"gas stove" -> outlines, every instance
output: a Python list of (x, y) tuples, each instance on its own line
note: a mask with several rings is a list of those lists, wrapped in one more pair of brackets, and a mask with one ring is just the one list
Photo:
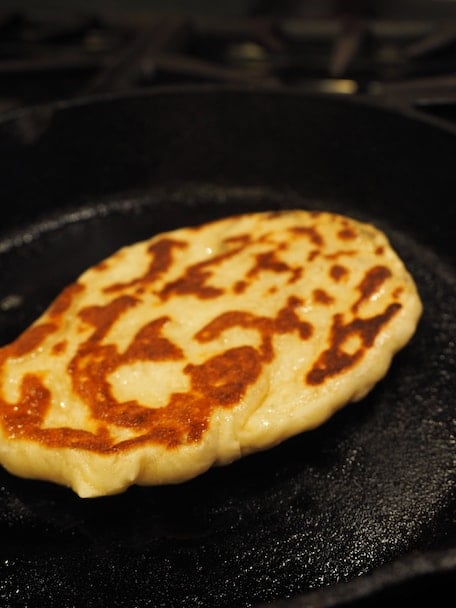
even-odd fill
[(0, 14), (0, 112), (25, 106), (102, 93), (143, 90), (170, 84), (238, 84), (293, 88), (305, 91), (373, 97), (378, 101), (397, 107), (413, 107), (456, 123), (456, 3), (445, 19), (441, 15), (411, 18), (384, 15), (374, 16), (347, 9), (351, 3), (341, 2), (342, 11), (316, 15), (284, 10), (277, 13), (259, 8), (250, 15), (235, 16), (201, 15), (181, 13), (167, 14), (148, 12), (126, 14), (101, 12), (92, 14), (8, 12)]

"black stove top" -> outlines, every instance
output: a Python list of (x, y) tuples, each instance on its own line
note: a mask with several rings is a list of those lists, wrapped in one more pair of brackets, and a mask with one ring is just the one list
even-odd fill
[[(99, 14), (6, 12), (0, 15), (0, 112), (18, 107), (98, 93), (145, 89), (167, 84), (253, 84), (295, 88), (306, 91), (353, 95), (368, 95), (392, 105), (411, 105), (456, 122), (456, 3), (453, 14), (412, 18), (383, 15), (374, 16), (354, 10), (337, 11), (315, 15), (285, 10), (279, 15), (260, 8), (251, 15), (231, 16), (144, 12)], [(343, 7), (357, 3), (335, 2)]]

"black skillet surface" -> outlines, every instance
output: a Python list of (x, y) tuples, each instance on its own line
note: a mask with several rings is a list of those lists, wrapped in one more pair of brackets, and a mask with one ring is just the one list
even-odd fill
[(157, 488), (133, 488), (119, 496), (82, 500), (68, 490), (44, 482), (20, 480), (0, 470), (0, 605), (61, 607), (248, 607), (270, 602), (282, 606), (375, 605), (379, 590), (423, 591), (423, 575), (439, 575), (432, 597), (437, 600), (446, 576), (456, 570), (454, 509), (455, 503), (455, 282), (453, 253), (456, 150), (455, 134), (422, 121), (347, 100), (268, 91), (184, 90), (121, 98), (103, 98), (21, 112), (0, 123), (2, 225), (0, 236), (0, 343), (11, 340), (44, 309), (61, 288), (87, 267), (121, 246), (164, 230), (244, 211), (297, 207), (334, 210), (373, 223), (385, 230), (416, 279), (425, 307), (418, 331), (409, 345), (397, 356), (387, 377), (362, 402), (346, 407), (323, 427), (291, 439), (277, 448), (210, 472), (186, 484)]

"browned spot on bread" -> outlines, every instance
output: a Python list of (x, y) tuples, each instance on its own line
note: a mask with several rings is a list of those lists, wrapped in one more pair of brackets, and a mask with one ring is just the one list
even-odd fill
[(181, 277), (165, 285), (159, 294), (163, 301), (174, 295), (193, 295), (201, 299), (209, 299), (217, 297), (224, 293), (223, 289), (207, 284), (212, 276), (214, 271), (225, 261), (236, 255), (246, 247), (245, 239), (242, 239), (241, 244), (228, 251), (198, 263), (189, 266)]
[(302, 267), (297, 267), (293, 269), (292, 274), (288, 280), (288, 284), (292, 284), (300, 280), (302, 276), (304, 273), (304, 271)]
[(195, 337), (198, 341), (207, 342), (215, 339), (223, 332), (230, 328), (235, 327), (251, 328), (257, 330), (261, 337), (261, 350), (264, 361), (270, 361), (273, 355), (272, 342), (273, 334), (295, 333), (296, 331), (303, 340), (307, 340), (312, 334), (313, 328), (311, 324), (300, 319), (296, 312), (296, 307), (303, 303), (301, 300), (291, 296), (284, 307), (279, 310), (277, 316), (273, 318), (257, 316), (249, 312), (237, 311), (231, 311), (221, 314), (198, 332)]
[[(306, 376), (306, 382), (311, 385), (318, 385), (323, 383), (326, 379), (340, 374), (351, 367), (364, 356), (366, 350), (372, 346), (379, 331), (400, 309), (402, 305), (395, 303), (389, 305), (383, 313), (366, 319), (356, 318), (344, 325), (342, 314), (335, 314), (329, 338), (329, 347), (321, 353)], [(344, 352), (343, 347), (346, 340), (355, 334), (361, 339), (361, 347), (351, 354)]]
[(270, 251), (258, 254), (255, 256), (256, 262), (254, 266), (247, 272), (247, 277), (253, 278), (263, 271), (270, 271), (276, 273), (288, 273), (292, 270), (289, 265), (279, 259), (275, 251)]
[(0, 366), (8, 357), (20, 357), (32, 352), (40, 346), (46, 338), (56, 330), (57, 326), (53, 323), (39, 323), (41, 324), (31, 326), (20, 335), (16, 340), (16, 341), (3, 348), (0, 354)]
[(302, 340), (306, 340), (310, 338), (313, 332), (313, 326), (308, 322), (300, 319), (296, 312), (296, 308), (304, 303), (301, 298), (290, 296), (288, 299), (286, 306), (279, 310), (278, 314), (274, 323), (274, 330), (278, 333), (290, 333), (297, 332)]
[(383, 246), (379, 246), (375, 249), (375, 253), (378, 257), (379, 256), (383, 255), (384, 251), (384, 247)]
[(18, 403), (8, 403), (0, 398), (0, 403), (3, 413), (3, 421), (5, 428), (11, 436), (35, 440), (51, 447), (74, 447), (100, 451), (107, 449), (110, 443), (109, 433), (106, 428), (102, 428), (97, 434), (86, 431), (67, 427), (51, 428), (42, 428), (43, 421), (50, 406), (51, 398), (51, 392), (44, 384), (42, 378), (37, 374), (27, 374), (22, 378)]
[(92, 306), (84, 308), (79, 312), (79, 317), (85, 322), (95, 327), (95, 331), (90, 337), (90, 342), (98, 342), (104, 337), (121, 314), (131, 307), (135, 306), (139, 300), (127, 295), (115, 299), (105, 306)]
[(233, 291), (238, 294), (244, 293), (248, 286), (248, 284), (247, 282), (243, 280), (238, 280), (240, 281), (236, 281), (233, 287)]
[(285, 273), (291, 274), (287, 282), (291, 284), (295, 282), (302, 276), (302, 267), (293, 267), (278, 258), (276, 251), (270, 251), (262, 253), (255, 255), (256, 262), (248, 272), (247, 277), (251, 279), (254, 278), (264, 271), (270, 271), (278, 274)]
[(337, 235), (339, 239), (346, 241), (355, 239), (357, 237), (357, 233), (351, 228), (350, 227), (346, 227), (338, 231)]
[(52, 354), (56, 355), (60, 355), (65, 352), (66, 349), (68, 344), (66, 339), (58, 342), (53, 345), (51, 350)]
[(150, 322), (142, 327), (135, 336), (122, 358), (122, 362), (145, 360), (177, 360), (183, 357), (182, 349), (175, 345), (169, 340), (161, 335), (163, 327), (169, 319), (168, 317), (161, 317)]
[(361, 293), (359, 298), (352, 307), (353, 312), (356, 312), (361, 304), (372, 296), (379, 288), (391, 275), (390, 269), (384, 266), (375, 266), (366, 272), (365, 276), (361, 282), (357, 287), (357, 290)]
[(331, 266), (329, 273), (332, 279), (333, 279), (337, 282), (341, 281), (343, 279), (348, 275), (348, 271), (346, 267), (343, 266), (338, 264), (334, 264), (336, 265)]
[(50, 392), (43, 384), (40, 377), (36, 374), (26, 374), (22, 380), (20, 388), (20, 396), (19, 401), (21, 407), (1, 402), (2, 407), (5, 411), (4, 421), (7, 429), (13, 436), (25, 437), (34, 436), (34, 430), (39, 431), (42, 421), (49, 407), (51, 396)]
[(208, 402), (205, 409), (207, 410), (210, 403), (227, 407), (239, 402), (244, 394), (247, 387), (255, 382), (261, 371), (262, 365), (260, 356), (257, 350), (251, 346), (247, 345), (230, 349), (218, 355), (212, 357), (201, 365), (187, 365), (183, 370), (190, 375), (192, 388)]
[(236, 244), (246, 246), (252, 241), (251, 236), (247, 234), (243, 234), (239, 235), (236, 235), (224, 238), (222, 243), (231, 244)]
[(172, 296), (193, 295), (201, 299), (209, 299), (217, 297), (223, 294), (225, 290), (207, 284), (207, 281), (212, 277), (212, 272), (208, 270), (204, 270), (208, 265), (203, 263), (190, 267), (187, 271), (184, 276), (169, 283), (162, 289), (159, 295), (164, 301)]
[(335, 299), (324, 290), (322, 289), (315, 289), (313, 292), (313, 299), (314, 303), (319, 304), (328, 305), (333, 303)]
[(125, 283), (116, 283), (105, 288), (104, 293), (110, 293), (122, 290), (129, 287), (151, 283), (163, 274), (171, 265), (173, 261), (173, 251), (177, 249), (183, 250), (188, 246), (184, 241), (167, 238), (161, 238), (150, 245), (147, 252), (152, 256), (152, 260), (145, 274)]
[(313, 244), (317, 246), (324, 246), (324, 239), (315, 227), (311, 226), (307, 227), (308, 226), (296, 226), (289, 229), (292, 234), (297, 235), (302, 235), (308, 237)]
[(312, 262), (319, 254), (320, 256), (320, 251), (315, 249), (310, 251), (307, 257), (307, 261), (310, 262)]
[(324, 258), (328, 260), (335, 260), (345, 256), (348, 257), (352, 257), (356, 255), (357, 255), (358, 251), (356, 250), (351, 249), (349, 250), (344, 250), (333, 252), (329, 254), (325, 254)]
[(68, 310), (69, 306), (70, 307), (74, 297), (85, 289), (83, 285), (77, 282), (70, 285), (64, 289), (61, 293), (54, 301), (51, 305), (48, 310), (48, 315), (53, 318), (57, 317), (61, 315)]

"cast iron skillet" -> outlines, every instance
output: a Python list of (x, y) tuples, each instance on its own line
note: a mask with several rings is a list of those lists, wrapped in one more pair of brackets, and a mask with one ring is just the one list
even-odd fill
[(391, 591), (422, 594), (432, 578), (434, 599), (456, 565), (455, 538), (454, 378), (455, 284), (453, 251), (456, 150), (454, 133), (413, 117), (378, 109), (358, 101), (305, 96), (295, 92), (184, 89), (121, 97), (106, 97), (25, 110), (4, 119), (0, 126), (2, 224), (0, 240), (0, 343), (11, 340), (46, 307), (59, 290), (87, 267), (121, 246), (164, 230), (241, 212), (298, 207), (331, 210), (372, 222), (385, 231), (417, 280), (425, 312), (413, 341), (397, 356), (387, 377), (360, 403), (348, 406), (321, 428), (181, 485), (156, 488), (134, 487), (120, 496), (82, 500), (66, 489), (43, 482), (22, 480), (0, 471), (0, 602), (1, 606), (94, 607), (207, 607), (367, 605)]

